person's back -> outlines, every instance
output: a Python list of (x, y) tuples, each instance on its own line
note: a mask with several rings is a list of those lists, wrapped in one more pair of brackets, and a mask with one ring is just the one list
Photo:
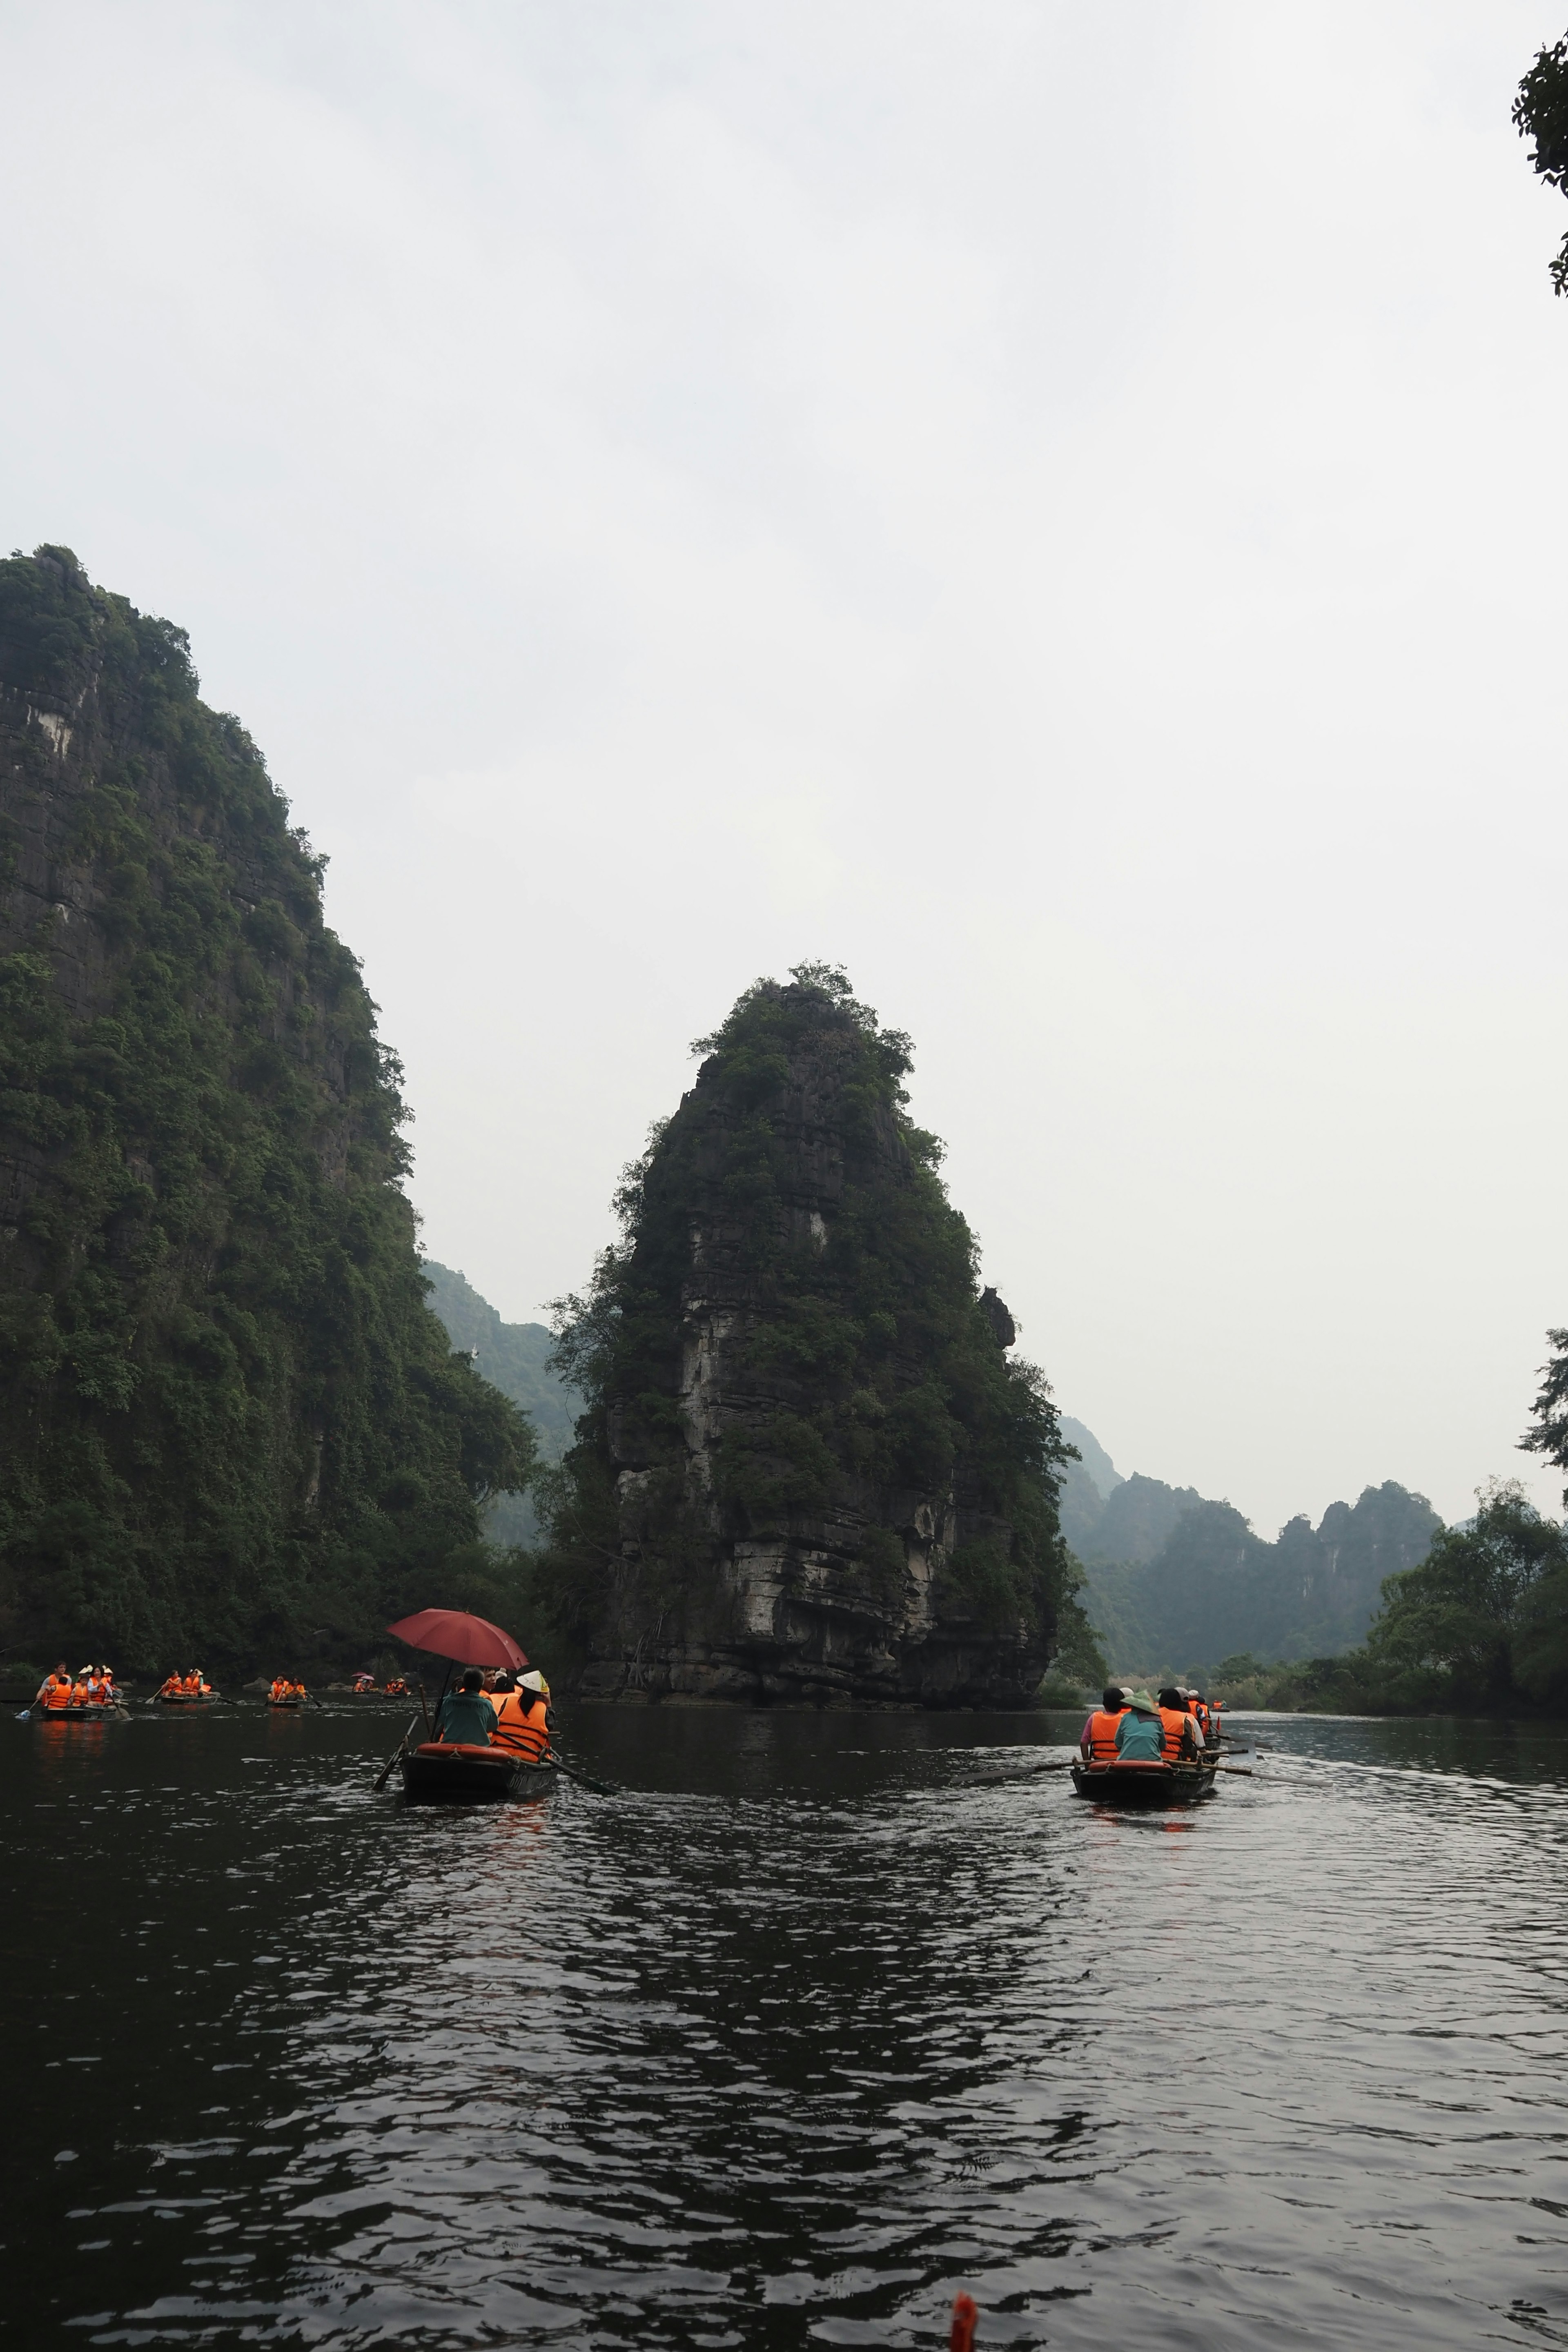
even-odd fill
[(1165, 1761), (1173, 1762), (1184, 1755), (1191, 1755), (1196, 1751), (1198, 1741), (1196, 1727), (1188, 1712), (1184, 1693), (1174, 1687), (1166, 1687), (1158, 1694), (1158, 1706), (1164, 1737)]
[(1152, 1764), (1163, 1761), (1164, 1732), (1158, 1710), (1145, 1707), (1134, 1701), (1118, 1722), (1116, 1737), (1116, 1756), (1119, 1762)]
[(73, 1685), (68, 1669), (58, 1668), (46, 1690), (43, 1703), (47, 1711), (59, 1711), (71, 1705)]
[(1117, 1753), (1117, 1730), (1121, 1718), (1127, 1710), (1126, 1698), (1119, 1686), (1110, 1685), (1102, 1693), (1102, 1706), (1089, 1716), (1080, 1738), (1080, 1752), (1089, 1762), (1107, 1763), (1114, 1759)]
[(479, 1670), (471, 1669), (465, 1675), (462, 1688), (448, 1693), (443, 1699), (437, 1712), (436, 1729), (437, 1740), (450, 1744), (489, 1744), (496, 1723), (496, 1710), (481, 1689)]
[(541, 1675), (521, 1677), (515, 1686), (495, 1696), (498, 1713), (494, 1739), (531, 1764), (545, 1761), (549, 1758), (548, 1687)]

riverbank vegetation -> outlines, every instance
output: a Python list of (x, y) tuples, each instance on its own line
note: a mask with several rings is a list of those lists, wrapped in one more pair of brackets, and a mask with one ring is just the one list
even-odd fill
[(1231, 1707), (1349, 1714), (1561, 1714), (1568, 1712), (1568, 1528), (1538, 1511), (1515, 1482), (1495, 1482), (1484, 1494), (1471, 1523), (1440, 1529), (1425, 1561), (1384, 1582), (1383, 1607), (1362, 1646), (1309, 1660), (1267, 1663), (1246, 1652), (1227, 1656), (1204, 1676), (1205, 1689)]

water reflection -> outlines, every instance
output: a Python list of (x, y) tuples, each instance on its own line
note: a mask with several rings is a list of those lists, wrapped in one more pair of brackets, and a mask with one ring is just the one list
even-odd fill
[(11, 2321), (24, 2342), (65, 2321), (87, 2342), (558, 2343), (563, 2346), (934, 2344), (956, 2284), (980, 2300), (983, 2343), (1363, 2347), (1565, 2342), (1562, 1934), (1553, 1891), (1568, 1819), (1563, 1738), (1531, 1728), (1264, 1719), (1258, 1772), (1191, 1813), (1119, 1815), (1076, 1801), (1059, 1776), (976, 1788), (984, 1771), (1077, 1729), (1064, 1721), (599, 1713), (576, 1727), (583, 1759), (626, 1786), (614, 1801), (563, 1789), (545, 1803), (447, 1812), (367, 1792), (400, 1721), (258, 1711), (144, 1719), (59, 1739), (5, 1725), (4, 1840), (18, 1891), (0, 1927), (16, 2030), (8, 2233), (32, 2253)]

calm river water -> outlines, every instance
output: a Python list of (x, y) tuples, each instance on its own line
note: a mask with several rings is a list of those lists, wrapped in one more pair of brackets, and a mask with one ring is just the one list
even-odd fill
[(665, 2347), (940, 2346), (956, 2287), (981, 2304), (980, 2343), (1231, 2351), (1568, 2346), (1568, 1738), (1524, 1728), (1271, 1718), (1257, 1727), (1276, 1749), (1196, 1812), (1119, 1817), (1074, 1799), (1064, 1775), (981, 1786), (1076, 1734), (1076, 1719), (581, 1712), (570, 1745), (626, 1791), (461, 1811), (416, 1809), (369, 1788), (405, 1717), (343, 1707), (289, 1718), (243, 1706), (75, 1731), (0, 1722), (6, 2095), (0, 2328), (16, 2343)]

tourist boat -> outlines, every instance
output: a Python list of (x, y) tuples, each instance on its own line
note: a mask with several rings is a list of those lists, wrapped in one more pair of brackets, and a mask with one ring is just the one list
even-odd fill
[(84, 1723), (101, 1721), (109, 1717), (128, 1716), (128, 1708), (121, 1699), (107, 1702), (89, 1702), (86, 1704), (49, 1708), (38, 1703), (33, 1710), (40, 1721)]
[(306, 1694), (301, 1693), (276, 1698), (268, 1696), (266, 1703), (270, 1709), (299, 1709), (305, 1702)]
[(1105, 1802), (1124, 1805), (1164, 1805), (1191, 1803), (1214, 1795), (1217, 1785), (1217, 1764), (1194, 1761), (1170, 1764), (1151, 1762), (1073, 1763), (1070, 1772), (1077, 1793)]
[(197, 1693), (177, 1692), (171, 1693), (158, 1692), (151, 1703), (174, 1706), (199, 1706), (213, 1703), (219, 1696), (216, 1690), (209, 1690)]
[(426, 1742), (401, 1754), (398, 1760), (404, 1789), (409, 1798), (473, 1801), (517, 1796), (536, 1797), (548, 1793), (558, 1777), (552, 1765), (533, 1765), (502, 1748), (480, 1744)]

